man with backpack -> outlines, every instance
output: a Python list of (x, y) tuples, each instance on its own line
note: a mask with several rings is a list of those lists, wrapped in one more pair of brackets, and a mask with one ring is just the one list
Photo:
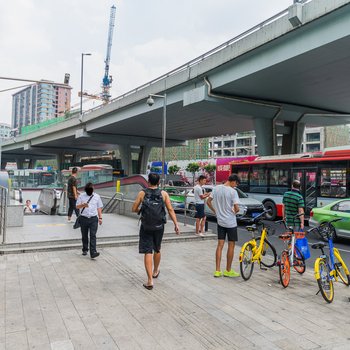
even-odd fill
[(139, 253), (144, 255), (144, 263), (147, 276), (147, 283), (143, 284), (146, 289), (151, 290), (153, 289), (153, 279), (158, 277), (160, 273), (159, 265), (160, 265), (161, 254), (160, 250), (164, 231), (164, 225), (166, 222), (166, 214), (165, 207), (169, 214), (169, 215), (175, 226), (174, 229), (176, 234), (180, 234), (179, 228), (174, 210), (171, 204), (169, 196), (166, 192), (159, 189), (158, 187), (160, 179), (159, 175), (151, 172), (148, 176), (148, 181), (149, 187), (145, 190), (140, 191), (132, 207), (132, 211), (141, 214), (141, 221), (139, 247)]

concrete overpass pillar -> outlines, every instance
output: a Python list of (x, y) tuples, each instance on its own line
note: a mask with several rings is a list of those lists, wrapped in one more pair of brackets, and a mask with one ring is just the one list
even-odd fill
[(255, 118), (254, 121), (254, 126), (259, 156), (264, 156), (273, 155), (274, 151), (274, 148), (273, 143), (276, 138), (273, 137), (273, 124), (272, 120), (267, 119), (263, 118)]
[(130, 175), (133, 173), (132, 168), (132, 154), (130, 145), (119, 145), (119, 150), (122, 166), (122, 167), (124, 170), (125, 175)]
[(148, 160), (151, 152), (152, 148), (151, 146), (145, 145), (146, 146), (141, 146), (141, 148), (139, 156), (139, 163), (140, 173), (142, 174), (146, 174)]
[(303, 135), (305, 128), (305, 124), (301, 122), (298, 121), (294, 122), (287, 122), (287, 121), (283, 124), (289, 128), (290, 132), (286, 134), (283, 134), (282, 145), (282, 154), (290, 154), (299, 153), (301, 152), (301, 148)]

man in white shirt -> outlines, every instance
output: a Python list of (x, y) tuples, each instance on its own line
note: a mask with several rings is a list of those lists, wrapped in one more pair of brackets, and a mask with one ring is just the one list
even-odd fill
[(206, 183), (206, 178), (204, 175), (200, 175), (197, 180), (197, 184), (194, 188), (194, 196), (196, 211), (195, 217), (196, 219), (196, 235), (203, 236), (204, 228), (206, 219), (205, 210), (205, 200), (208, 196), (209, 198), (210, 193), (205, 193), (205, 191), (202, 186)]
[[(239, 178), (236, 174), (232, 174), (225, 183), (226, 184), (216, 186), (212, 192), (207, 202), (208, 207), (216, 214), (217, 220), (218, 242), (216, 253), (216, 270), (213, 277), (220, 277), (223, 275), (226, 277), (236, 277), (240, 275), (231, 268), (234, 254), (235, 243), (238, 239), (236, 213), (239, 212), (239, 199), (238, 194), (235, 188), (240, 182)], [(228, 240), (226, 269), (223, 274), (220, 267), (223, 247), (227, 236)]]
[[(77, 209), (81, 209), (80, 214), (80, 219), (82, 238), (82, 242), (83, 246), (82, 251), (82, 255), (86, 255), (90, 247), (90, 256), (92, 260), (100, 255), (100, 253), (96, 251), (96, 236), (98, 225), (102, 225), (102, 211), (103, 205), (102, 201), (100, 197), (97, 193), (94, 193), (93, 185), (91, 182), (86, 184), (85, 189), (85, 193), (80, 194), (77, 200), (77, 204), (76, 205)], [(90, 245), (89, 242), (89, 232), (90, 234)]]

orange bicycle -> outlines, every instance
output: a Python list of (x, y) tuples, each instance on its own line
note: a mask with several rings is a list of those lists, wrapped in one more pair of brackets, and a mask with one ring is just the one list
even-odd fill
[(285, 220), (280, 220), (275, 223), (283, 223), (287, 231), (283, 234), (279, 235), (279, 238), (283, 240), (284, 244), (284, 248), (277, 262), (279, 269), (280, 282), (284, 288), (287, 288), (290, 282), (291, 266), (300, 274), (302, 274), (306, 271), (305, 259), (302, 253), (296, 244), (296, 239), (300, 239), (305, 237), (305, 232), (295, 232), (293, 227), (287, 227)]

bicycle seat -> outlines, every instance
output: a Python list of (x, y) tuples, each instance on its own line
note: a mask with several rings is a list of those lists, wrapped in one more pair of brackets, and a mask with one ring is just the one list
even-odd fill
[(320, 242), (312, 244), (311, 248), (314, 249), (320, 249), (324, 248), (327, 244), (323, 242)]
[(257, 230), (257, 226), (254, 224), (250, 226), (246, 226), (246, 229), (251, 232), (253, 232)]
[(289, 240), (291, 237), (291, 235), (287, 233), (279, 235), (279, 238), (283, 240)]

